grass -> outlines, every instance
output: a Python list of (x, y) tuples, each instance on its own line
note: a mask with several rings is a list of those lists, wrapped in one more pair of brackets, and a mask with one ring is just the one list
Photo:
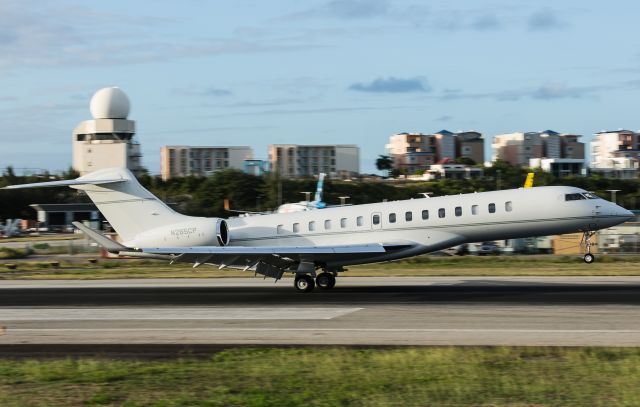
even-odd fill
[[(590, 265), (584, 264), (578, 256), (549, 256), (455, 257), (422, 256), (398, 262), (365, 265), (349, 267), (344, 276), (539, 276), (640, 276), (640, 257), (626, 256), (608, 256), (598, 255), (597, 261)], [(178, 263), (171, 265), (167, 262), (146, 260), (125, 260), (121, 259), (109, 260), (100, 259), (96, 264), (74, 262), (70, 263), (62, 261), (58, 267), (51, 267), (51, 263), (40, 261), (31, 262), (27, 261), (13, 262), (18, 265), (17, 270), (11, 270), (0, 265), (0, 279), (100, 279), (123, 278), (205, 278), (228, 277), (253, 277), (253, 272), (229, 269), (220, 270), (216, 267), (204, 265), (194, 269), (190, 264)]]
[(10, 248), (6, 247), (0, 247), (0, 260), (7, 259), (18, 259), (22, 258), (27, 257), (28, 254), (26, 250)]
[(329, 347), (324, 348), (293, 348), (229, 349), (213, 355), (207, 359), (149, 360), (115, 360), (91, 358), (43, 360), (0, 360), (0, 405), (5, 406), (253, 406), (435, 406), (640, 406), (640, 348), (522, 348), (444, 347), (361, 349)]
[[(374, 264), (349, 267), (344, 276), (626, 276), (640, 275), (640, 257), (626, 256), (599, 256), (595, 264), (585, 265), (578, 256), (552, 256), (452, 257), (422, 256), (397, 262)], [(227, 277), (251, 277), (254, 273), (230, 269), (219, 270), (215, 267), (205, 265), (195, 269), (190, 264), (178, 263), (171, 265), (164, 261), (115, 259), (111, 260), (99, 259), (96, 264), (61, 261), (59, 267), (51, 267), (51, 262), (37, 261), (23, 261), (11, 263), (19, 265), (17, 270), (10, 270), (0, 265), (0, 279), (95, 279), (118, 278), (204, 278)]]
[(5, 238), (1, 239), (0, 243), (7, 242), (21, 242), (28, 243), (42, 241), (52, 241), (73, 240), (77, 240), (85, 238), (82, 234), (63, 234), (61, 235), (50, 235), (32, 236), (28, 236)]

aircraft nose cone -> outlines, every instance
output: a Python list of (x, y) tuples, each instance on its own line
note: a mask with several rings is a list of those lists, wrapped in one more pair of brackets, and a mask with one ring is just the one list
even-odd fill
[(621, 208), (622, 210), (622, 214), (620, 215), (627, 217), (629, 221), (630, 220), (635, 218), (635, 214), (632, 212), (623, 208)]

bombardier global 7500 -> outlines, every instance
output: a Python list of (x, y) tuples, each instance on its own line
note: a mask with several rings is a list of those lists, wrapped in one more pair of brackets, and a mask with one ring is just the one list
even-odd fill
[(298, 291), (309, 292), (316, 286), (328, 290), (335, 285), (337, 275), (350, 265), (390, 261), (437, 251), (466, 243), (581, 232), (586, 246), (585, 262), (590, 263), (596, 258), (590, 252), (591, 238), (596, 231), (619, 224), (633, 217), (630, 211), (579, 188), (564, 186), (551, 186), (524, 188), (367, 204), (333, 207), (317, 210), (232, 217), (228, 219), (187, 216), (176, 212), (144, 188), (128, 169), (110, 168), (90, 173), (73, 180), (53, 181), (4, 187), (8, 189), (40, 187), (69, 186), (86, 193), (120, 237), (119, 243), (78, 222), (73, 224), (107, 250), (120, 255), (164, 259), (174, 262), (190, 262), (195, 267), (205, 264), (247, 270), (279, 280), (285, 272), (295, 273), (294, 286)]

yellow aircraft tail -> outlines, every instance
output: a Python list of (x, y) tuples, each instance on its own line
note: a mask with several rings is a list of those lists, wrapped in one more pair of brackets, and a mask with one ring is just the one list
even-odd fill
[(527, 177), (524, 184), (524, 188), (529, 188), (533, 187), (534, 177), (535, 174), (533, 172), (529, 172), (527, 175)]

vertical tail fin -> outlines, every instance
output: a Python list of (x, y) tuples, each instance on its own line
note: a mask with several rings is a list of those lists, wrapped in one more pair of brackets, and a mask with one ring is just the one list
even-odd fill
[(90, 183), (71, 187), (84, 191), (87, 194), (124, 242), (132, 240), (140, 233), (160, 226), (185, 220), (187, 216), (177, 213), (143, 187), (129, 170), (121, 168), (112, 168), (94, 172), (80, 178), (100, 179), (120, 177), (122, 182), (102, 184), (94, 184)]
[(325, 173), (320, 173), (319, 176), (318, 180), (315, 194), (314, 199), (315, 202), (320, 202), (322, 201), (323, 187), (323, 182), (326, 175)]
[(85, 192), (119, 235), (124, 242), (131, 241), (139, 234), (145, 231), (171, 223), (179, 222), (190, 218), (174, 211), (143, 187), (129, 170), (122, 168), (109, 168), (90, 173), (74, 180), (44, 182), (6, 187), (8, 189), (62, 186), (68, 186)]

